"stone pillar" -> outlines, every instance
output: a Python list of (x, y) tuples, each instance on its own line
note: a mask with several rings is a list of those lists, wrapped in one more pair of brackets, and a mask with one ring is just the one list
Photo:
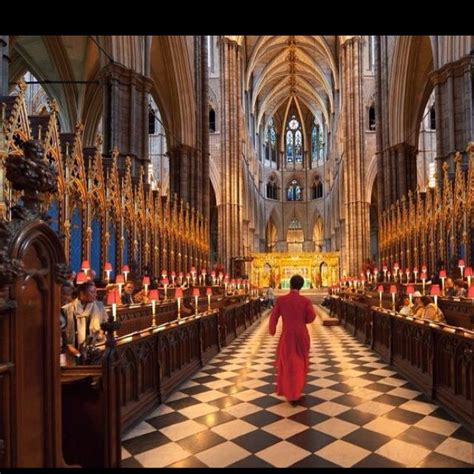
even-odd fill
[(221, 182), (222, 196), (221, 203), (218, 207), (219, 227), (219, 258), (225, 266), (227, 272), (231, 267), (231, 257), (241, 256), (243, 252), (241, 235), (242, 231), (241, 206), (241, 193), (242, 181), (240, 161), (241, 149), (240, 132), (241, 110), (241, 54), (240, 47), (236, 42), (226, 38), (222, 38), (221, 43), (220, 65), (221, 77), (221, 148), (222, 152), (221, 169)]
[(363, 263), (369, 254), (369, 202), (366, 201), (365, 180), (363, 120), (364, 114), (362, 97), (362, 66), (361, 43), (360, 38), (356, 36), (347, 40), (342, 46), (343, 103), (345, 150), (344, 194), (345, 212), (345, 235), (344, 270), (350, 275), (358, 275)]
[(210, 158), (209, 143), (209, 80), (208, 57), (208, 45), (206, 36), (201, 36), (201, 60), (202, 66), (201, 77), (202, 85), (201, 89), (202, 97), (202, 107), (201, 111), (202, 119), (202, 181), (201, 185), (202, 193), (202, 212), (206, 220), (210, 222), (210, 191), (209, 162)]
[(467, 143), (472, 140), (474, 133), (474, 55), (471, 51), (471, 54), (451, 63), (445, 65), (431, 74), (431, 79), (435, 87), (435, 103), (437, 139), (437, 164), (438, 184), (442, 185), (443, 174), (442, 169), (442, 162), (455, 152), (465, 150)]
[[(103, 125), (104, 150), (106, 155), (116, 146), (120, 152), (119, 167), (123, 168), (125, 164), (123, 158), (128, 155), (132, 158), (132, 177), (139, 177), (140, 165), (144, 166), (146, 172), (149, 161), (148, 156), (148, 112), (149, 94), (152, 84), (150, 79), (138, 73), (119, 64), (111, 63), (101, 70), (101, 79), (104, 93), (102, 127)], [(109, 163), (106, 157), (105, 163)]]
[(9, 86), (9, 64), (10, 60), (9, 55), (9, 35), (0, 35), (0, 96), (8, 96)]

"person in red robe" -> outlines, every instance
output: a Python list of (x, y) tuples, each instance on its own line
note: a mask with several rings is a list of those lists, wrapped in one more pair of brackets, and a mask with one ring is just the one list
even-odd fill
[(282, 316), (283, 326), (277, 350), (277, 356), (275, 361), (277, 384), (277, 394), (285, 396), (288, 401), (299, 401), (309, 366), (309, 359), (310, 339), (306, 324), (312, 323), (316, 316), (312, 303), (309, 299), (300, 295), (299, 291), (304, 283), (304, 279), (299, 275), (294, 275), (290, 280), (290, 293), (278, 298), (270, 316), (269, 327), (269, 334), (275, 335), (279, 317)]

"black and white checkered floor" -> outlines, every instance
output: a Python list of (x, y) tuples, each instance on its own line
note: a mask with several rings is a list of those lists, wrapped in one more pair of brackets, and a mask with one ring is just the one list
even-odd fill
[(295, 407), (274, 393), (274, 360), (278, 338), (268, 336), (268, 314), (216, 356), (210, 363), (183, 385), (163, 404), (122, 438), (122, 467), (383, 467), (472, 467), (474, 463), (472, 435), (461, 425), (378, 358), (376, 354), (347, 333), (342, 327), (322, 327), (319, 318), (309, 327), (311, 338), (310, 371), (301, 401)]

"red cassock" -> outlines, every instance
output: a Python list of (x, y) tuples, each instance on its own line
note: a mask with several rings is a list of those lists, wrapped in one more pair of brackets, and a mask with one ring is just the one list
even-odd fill
[(269, 331), (271, 335), (275, 335), (278, 320), (281, 315), (284, 323), (277, 350), (277, 357), (275, 362), (277, 381), (277, 394), (285, 396), (289, 401), (298, 400), (301, 395), (309, 365), (310, 338), (306, 325), (314, 321), (316, 315), (311, 302), (308, 298), (301, 296), (297, 290), (291, 290), (289, 294), (277, 298), (276, 303), (272, 311), (269, 324)]

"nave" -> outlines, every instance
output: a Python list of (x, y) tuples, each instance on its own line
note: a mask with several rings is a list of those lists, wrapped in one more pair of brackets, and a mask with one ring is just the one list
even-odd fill
[[(309, 327), (311, 339), (310, 370), (301, 400), (293, 405), (274, 393), (274, 360), (281, 324), (275, 337), (268, 335), (268, 314), (224, 349), (199, 372), (195, 374), (149, 416), (122, 437), (122, 467), (448, 467), (473, 467), (472, 435), (443, 409), (431, 401), (386, 364), (372, 351), (338, 326), (324, 327), (319, 316)], [(324, 310), (318, 305), (317, 313)]]

